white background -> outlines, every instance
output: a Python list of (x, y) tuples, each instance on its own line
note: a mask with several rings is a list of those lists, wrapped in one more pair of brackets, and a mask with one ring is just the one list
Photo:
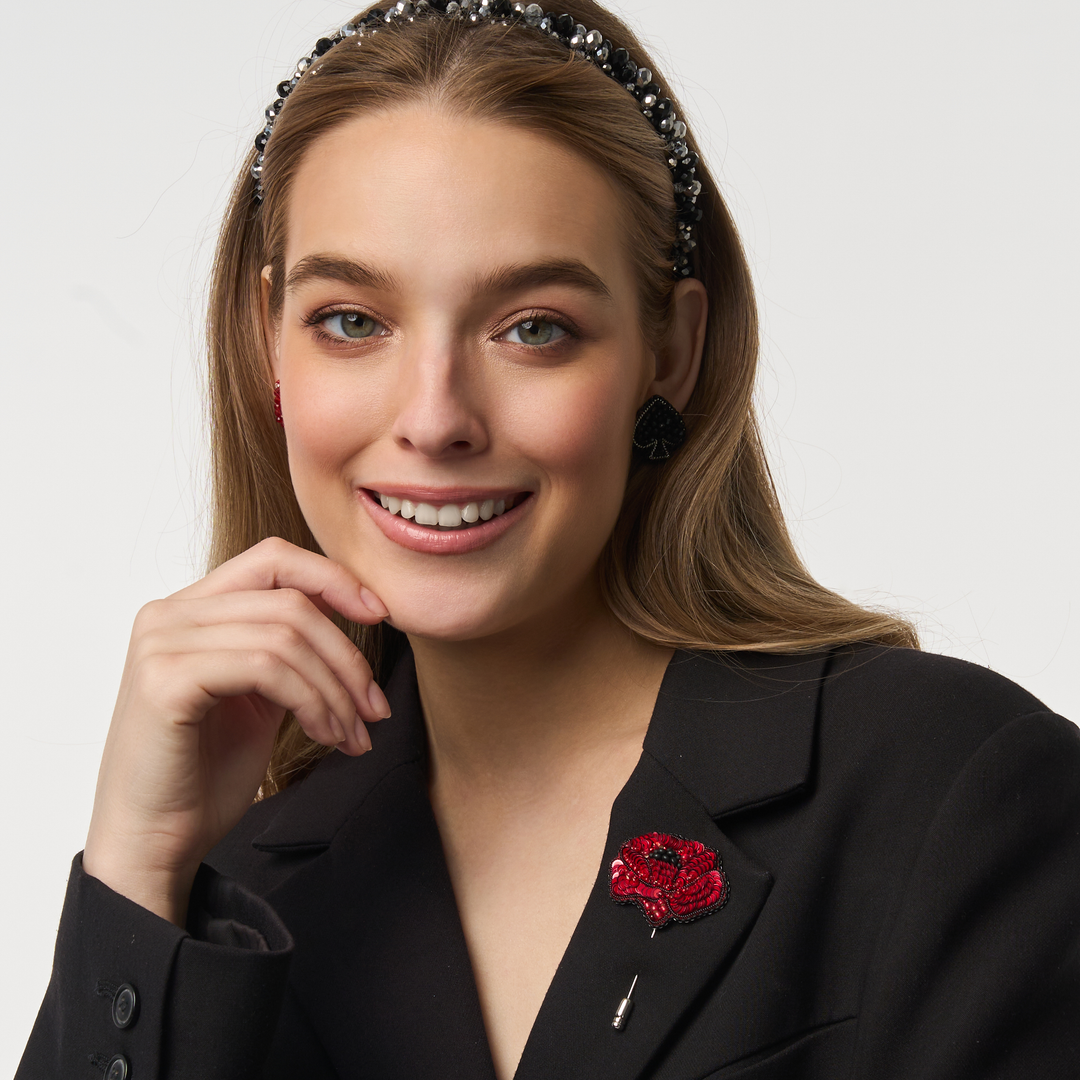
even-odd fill
[[(1075, 671), (1080, 633), (1080, 578), (1075, 557), (1078, 525), (1078, 172), (1080, 7), (1070, 0), (907, 0), (901, 3), (698, 0), (618, 0), (683, 90), (684, 102), (744, 235), (760, 291), (765, 344), (760, 396), (778, 479), (802, 550), (819, 579), (851, 597), (904, 610), (916, 619), (928, 647), (996, 668), (1074, 719), (1080, 717)], [(4, 507), (3, 551), (3, 888), (0, 892), (0, 1076), (13, 1073), (45, 986), (69, 861), (84, 839), (97, 765), (133, 615), (141, 603), (189, 583), (201, 566), (206, 484), (199, 365), (204, 287), (215, 227), (234, 168), (279, 80), (322, 32), (348, 18), (349, 5), (321, 0), (189, 0), (187, 4), (67, 3), (6, 5), (4, 24), (0, 432)]]

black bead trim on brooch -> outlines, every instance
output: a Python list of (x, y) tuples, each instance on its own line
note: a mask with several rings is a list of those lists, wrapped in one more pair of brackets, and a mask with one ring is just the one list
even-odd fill
[(277, 97), (265, 111), (266, 125), (255, 138), (257, 157), (251, 168), (257, 202), (261, 202), (264, 152), (276, 119), (293, 89), (314, 62), (339, 43), (355, 39), (356, 44), (379, 31), (385, 25), (414, 22), (418, 16), (440, 16), (474, 24), (485, 22), (507, 25), (522, 23), (559, 41), (573, 52), (596, 66), (635, 97), (643, 114), (666, 143), (675, 192), (677, 239), (672, 254), (674, 276), (681, 279), (691, 275), (691, 254), (696, 246), (692, 227), (702, 219), (702, 211), (695, 205), (703, 187), (695, 177), (699, 158), (686, 144), (687, 125), (676, 116), (671, 100), (663, 96), (649, 69), (637, 66), (626, 49), (617, 48), (598, 31), (588, 30), (567, 14), (546, 13), (539, 4), (496, 0), (400, 0), (386, 10), (375, 8), (355, 24), (347, 23), (330, 35), (319, 39), (310, 55), (301, 58), (291, 76), (277, 85)]
[(666, 461), (684, 442), (687, 432), (682, 416), (664, 397), (655, 394), (638, 410), (632, 441), (633, 448), (639, 458), (652, 462)]

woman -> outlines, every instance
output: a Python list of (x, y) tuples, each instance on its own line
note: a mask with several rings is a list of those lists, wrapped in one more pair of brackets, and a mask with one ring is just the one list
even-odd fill
[(139, 614), (104, 757), (87, 847), (74, 865), (52, 981), (19, 1075), (194, 1076), (559, 1076), (754, 1077), (1068, 1075), (1080, 1060), (1080, 964), (1075, 917), (1080, 872), (1080, 750), (1075, 729), (1018, 688), (977, 668), (920, 654), (907, 624), (856, 607), (818, 586), (799, 564), (778, 512), (750, 408), (757, 337), (748, 275), (733, 226), (664, 82), (622, 23), (585, 0), (560, 17), (498, 3), (409, 5), (367, 14), (323, 41), (279, 89), (222, 229), (211, 309), (216, 525), (209, 576)]

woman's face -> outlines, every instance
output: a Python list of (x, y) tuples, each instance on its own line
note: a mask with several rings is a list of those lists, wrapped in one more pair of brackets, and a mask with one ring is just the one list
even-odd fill
[(308, 151), (296, 177), (288, 223), (283, 310), (270, 331), (294, 488), (305, 518), (326, 555), (352, 570), (388, 606), (394, 626), (416, 636), (458, 640), (487, 636), (554, 615), (561, 620), (596, 603), (594, 569), (620, 509), (628, 470), (634, 417), (654, 378), (654, 355), (640, 333), (634, 272), (625, 251), (619, 196), (600, 170), (552, 142), (504, 124), (454, 118), (424, 106), (360, 116), (325, 135)]

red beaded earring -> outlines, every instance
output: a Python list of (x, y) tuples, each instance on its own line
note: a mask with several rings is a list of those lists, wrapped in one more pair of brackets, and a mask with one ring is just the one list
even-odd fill
[(273, 405), (274, 411), (274, 415), (276, 422), (283, 425), (283, 418), (281, 409), (280, 386), (280, 381), (275, 381), (274, 386)]

